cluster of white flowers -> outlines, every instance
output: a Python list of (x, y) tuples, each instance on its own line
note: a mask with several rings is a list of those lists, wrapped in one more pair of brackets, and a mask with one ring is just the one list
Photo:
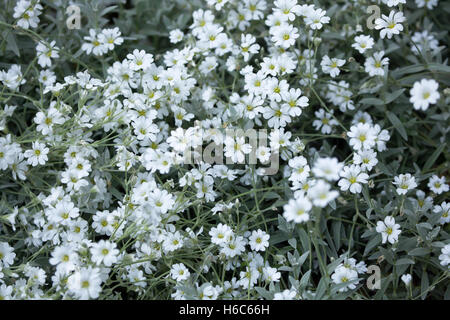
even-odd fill
[(43, 8), (39, 1), (25, 0), (18, 0), (14, 8), (13, 16), (17, 21), (17, 25), (25, 29), (33, 28), (37, 28), (40, 21), (39, 16), (41, 15)]
[(89, 30), (89, 36), (85, 36), (84, 38), (87, 42), (83, 43), (81, 49), (88, 54), (93, 54), (96, 56), (101, 56), (105, 54), (109, 51), (112, 51), (116, 45), (121, 45), (124, 41), (122, 37), (121, 38), (121, 33), (118, 27), (108, 29), (102, 29), (101, 32), (97, 32), (94, 28)]
[(21, 66), (17, 65), (18, 64), (14, 64), (7, 70), (0, 70), (0, 80), (4, 86), (12, 90), (18, 90), (20, 86), (26, 83), (26, 80), (23, 75), (21, 70)]

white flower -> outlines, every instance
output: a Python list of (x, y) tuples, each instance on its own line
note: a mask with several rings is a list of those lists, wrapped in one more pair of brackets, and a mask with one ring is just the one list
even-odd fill
[(92, 53), (97, 56), (100, 56), (104, 54), (108, 51), (108, 47), (100, 41), (100, 34), (97, 33), (94, 29), (90, 29), (89, 32), (89, 36), (85, 36), (84, 38), (87, 42), (83, 43), (81, 49), (87, 53), (87, 54), (91, 54)]
[(381, 152), (387, 149), (386, 144), (388, 140), (389, 142), (390, 137), (389, 132), (386, 130), (381, 130), (381, 127), (377, 124), (375, 124), (373, 128), (376, 136), (375, 140), (377, 148), (377, 151)]
[(297, 292), (294, 290), (285, 289), (284, 291), (275, 293), (274, 296), (274, 300), (292, 300), (296, 298)]
[(380, 36), (383, 40), (386, 36), (389, 39), (391, 39), (393, 35), (399, 34), (403, 30), (403, 26), (401, 23), (405, 21), (406, 19), (403, 14), (403, 12), (396, 12), (393, 10), (389, 12), (389, 16), (382, 14), (382, 17), (375, 20), (375, 29), (380, 30)]
[(260, 49), (260, 45), (256, 43), (256, 39), (253, 35), (249, 34), (241, 34), (241, 46), (240, 44), (241, 53), (244, 57), (244, 61), (248, 61), (249, 60), (251, 55), (258, 53), (259, 49)]
[(391, 216), (387, 216), (384, 220), (384, 222), (382, 221), (378, 221), (377, 223), (376, 230), (377, 232), (382, 234), (382, 241), (383, 245), (387, 241), (393, 244), (398, 241), (398, 238), (401, 232), (400, 227), (400, 225), (395, 223), (395, 219)]
[(172, 208), (175, 203), (175, 201), (173, 198), (172, 194), (168, 193), (168, 191), (166, 190), (161, 190), (157, 188), (151, 192), (148, 199), (149, 203), (152, 207), (154, 211), (155, 209), (158, 213), (165, 214)]
[(192, 30), (193, 35), (196, 36), (200, 35), (204, 29), (212, 24), (214, 20), (214, 16), (212, 12), (209, 10), (197, 9), (199, 10), (194, 11), (192, 15), (193, 19), (193, 24), (189, 27), (194, 30)]
[(331, 278), (335, 284), (347, 284), (347, 285), (339, 289), (339, 292), (345, 292), (349, 290), (347, 289), (355, 289), (356, 285), (355, 280), (359, 279), (358, 278), (358, 273), (354, 270), (342, 266), (337, 268), (336, 269), (332, 275)]
[(27, 163), (33, 166), (37, 166), (38, 164), (43, 165), (48, 161), (48, 159), (47, 155), (49, 152), (49, 148), (47, 148), (45, 144), (37, 142), (33, 142), (32, 145), (32, 149), (30, 150), (25, 151), (24, 155), (27, 159)]
[(439, 214), (440, 216), (440, 218), (439, 223), (443, 225), (450, 222), (450, 202), (443, 202), (439, 205), (434, 206), (433, 211), (435, 214)]
[(100, 275), (100, 270), (97, 268), (87, 267), (89, 268), (82, 268), (81, 270), (74, 273), (68, 278), (67, 282), (67, 286), (70, 292), (80, 299), (85, 300), (98, 298), (101, 291), (102, 290), (101, 285), (102, 281)]
[(92, 257), (92, 261), (98, 265), (103, 264), (108, 267), (112, 266), (114, 264), (118, 261), (118, 257), (119, 251), (116, 247), (117, 247), (116, 243), (104, 240), (100, 240), (98, 243), (94, 243), (90, 250)]
[(289, 178), (290, 181), (296, 181), (305, 182), (308, 177), (310, 172), (310, 168), (307, 164), (307, 162), (306, 158), (302, 156), (291, 158), (288, 163), (292, 169), (291, 174)]
[(382, 76), (385, 74), (384, 67), (389, 65), (389, 59), (388, 57), (384, 57), (384, 51), (381, 51), (373, 53), (373, 56), (368, 57), (365, 62), (364, 64), (365, 68), (365, 71), (371, 76)]
[(277, 129), (281, 127), (285, 127), (289, 123), (291, 122), (291, 118), (289, 115), (290, 107), (285, 104), (279, 104), (275, 101), (271, 101), (269, 107), (262, 108), (263, 112), (263, 117), (268, 120), (267, 125), (271, 128)]
[(441, 194), (441, 193), (449, 191), (449, 185), (445, 183), (446, 181), (445, 176), (439, 177), (437, 175), (433, 175), (429, 180), (428, 184), (427, 185), (430, 189), (432, 191), (437, 194)]
[(335, 181), (339, 179), (339, 173), (344, 164), (339, 162), (337, 158), (325, 157), (327, 158), (318, 158), (314, 164), (312, 169), (312, 173), (319, 178), (324, 178), (330, 181)]
[(71, 201), (61, 201), (56, 204), (56, 205), (54, 209), (50, 209), (48, 215), (48, 220), (51, 222), (58, 223), (63, 225), (67, 225), (70, 223), (71, 219), (77, 218), (79, 215), (79, 209), (76, 207), (74, 205)]
[(226, 3), (230, 1), (228, 0), (207, 0), (207, 4), (212, 7), (213, 5), (216, 11), (217, 9), (217, 11), (221, 10)]
[(351, 147), (356, 150), (366, 149), (370, 149), (374, 147), (376, 143), (376, 136), (374, 128), (368, 124), (359, 123), (356, 125), (351, 126), (350, 131), (347, 135), (350, 139), (349, 143)]
[(25, 29), (33, 28), (37, 28), (38, 24), (40, 21), (39, 16), (42, 12), (43, 8), (39, 3), (39, 1), (19, 0), (14, 8), (13, 18), (18, 19), (17, 24), (18, 26)]
[(256, 73), (250, 73), (245, 75), (245, 84), (244, 89), (248, 91), (249, 94), (257, 95), (261, 95), (265, 89), (263, 85), (263, 82), (266, 77), (263, 72), (264, 71), (260, 71), (255, 74)]
[(74, 251), (72, 247), (68, 246), (58, 246), (53, 250), (51, 254), (52, 256), (49, 260), (50, 264), (57, 266), (57, 271), (64, 273), (62, 274), (67, 274), (71, 271), (75, 270), (76, 266), (78, 262), (78, 254)]
[(173, 29), (169, 34), (169, 38), (171, 43), (175, 44), (183, 40), (184, 35), (182, 31), (179, 29)]
[(251, 267), (246, 267), (246, 270), (239, 273), (240, 277), (239, 283), (242, 287), (244, 289), (253, 288), (254, 286), (257, 282), (260, 275), (260, 273), (257, 269), (250, 266)]
[(410, 101), (413, 105), (414, 109), (426, 111), (430, 104), (436, 104), (440, 97), (438, 90), (438, 84), (435, 80), (431, 79), (430, 80), (426, 79), (422, 79), (421, 81), (416, 81), (413, 86), (413, 87), (410, 91)]
[(280, 71), (279, 69), (278, 60), (274, 57), (265, 57), (264, 56), (263, 61), (261, 64), (261, 71), (266, 75), (276, 76)]
[(306, 17), (310, 15), (314, 10), (314, 4), (302, 4), (304, 5), (300, 5), (300, 8), (298, 14), (299, 16)]
[(401, 280), (404, 282), (405, 286), (409, 286), (410, 282), (411, 282), (412, 278), (411, 274), (404, 274), (401, 276)]
[(419, 55), (423, 53), (424, 52), (430, 52), (430, 50), (432, 54), (435, 54), (440, 51), (439, 44), (438, 40), (435, 38), (433, 34), (430, 34), (430, 32), (426, 30), (424, 30), (420, 32), (415, 32), (411, 39), (413, 43), (411, 45), (411, 50), (412, 50), (414, 54)]
[(224, 224), (220, 223), (216, 226), (218, 227), (214, 227), (210, 230), (209, 234), (211, 237), (211, 242), (215, 244), (219, 245), (227, 243), (230, 239), (232, 237), (233, 233), (230, 227)]
[(7, 72), (3, 71), (0, 71), (0, 81), (7, 87), (14, 91), (18, 89), (20, 85), (26, 83), (26, 79), (24, 79), (24, 77), (21, 71), (21, 66), (17, 65), (18, 64), (13, 64)]
[(172, 110), (174, 114), (175, 126), (181, 127), (180, 126), (182, 125), (183, 121), (190, 121), (193, 117), (194, 119), (194, 115), (185, 111), (185, 109), (174, 106), (172, 109)]
[(354, 116), (352, 121), (352, 125), (356, 125), (358, 123), (367, 123), (371, 125), (373, 124), (373, 121), (369, 113), (359, 110)]
[(387, 6), (391, 7), (396, 6), (400, 4), (406, 4), (406, 0), (382, 0)]
[(336, 119), (332, 117), (333, 113), (332, 114), (333, 110), (329, 110), (332, 112), (330, 113), (327, 112), (322, 108), (317, 111), (315, 111), (315, 116), (319, 119), (317, 119), (313, 121), (313, 126), (314, 126), (316, 130), (320, 130), (322, 134), (329, 134), (332, 132), (333, 126), (339, 125)]
[(119, 45), (123, 43), (123, 38), (121, 37), (121, 33), (118, 27), (114, 27), (116, 28), (104, 29), (102, 31), (99, 35), (99, 40), (107, 49), (108, 50), (113, 50), (115, 46), (115, 45)]
[(259, 146), (256, 151), (256, 155), (258, 159), (261, 163), (267, 163), (269, 160), (271, 155), (271, 151), (270, 148), (263, 146)]
[(163, 248), (164, 252), (168, 253), (169, 252), (175, 251), (183, 247), (184, 243), (184, 239), (180, 232), (176, 231), (175, 233), (169, 233), (165, 238), (163, 242)]
[(45, 113), (41, 111), (37, 113), (34, 119), (34, 121), (37, 125), (36, 129), (38, 132), (42, 132), (43, 135), (47, 135), (52, 133), (54, 124), (58, 124), (59, 125), (64, 123), (65, 121), (64, 117), (62, 115), (56, 108), (52, 107), (50, 107), (46, 113)]
[(33, 283), (34, 285), (39, 286), (45, 284), (46, 280), (46, 274), (44, 270), (38, 267), (34, 267), (28, 264), (27, 263), (24, 267), (24, 273), (29, 279), (29, 283)]
[(282, 24), (282, 25), (274, 27), (273, 26), (270, 30), (272, 36), (272, 40), (276, 46), (280, 46), (284, 48), (288, 48), (294, 45), (296, 41), (296, 40), (299, 36), (298, 31), (298, 29), (289, 24)]
[(8, 286), (4, 284), (0, 285), (0, 300), (12, 300), (13, 298), (13, 286)]
[(54, 72), (48, 69), (44, 70), (41, 70), (39, 74), (39, 82), (43, 84), (45, 88), (46, 87), (51, 86), (56, 82), (56, 76)]
[(250, 144), (245, 143), (245, 137), (238, 137), (232, 138), (234, 137), (227, 136), (225, 140), (225, 146), (224, 150), (225, 152), (225, 156), (231, 158), (231, 160), (235, 163), (242, 163), (245, 159), (245, 154), (249, 154), (251, 152), (252, 148)]
[(141, 117), (132, 122), (132, 127), (134, 128), (134, 132), (136, 136), (136, 139), (141, 140), (150, 141), (148, 140), (155, 141), (156, 139), (156, 135), (159, 131), (158, 127), (154, 124), (149, 119), (145, 117)]
[(219, 286), (218, 285), (214, 286), (213, 286), (209, 283), (204, 283), (199, 290), (199, 298), (202, 300), (216, 300), (223, 289)]
[(413, 189), (417, 187), (417, 183), (415, 181), (415, 177), (408, 173), (406, 174), (401, 174), (398, 176), (394, 177), (394, 181), (393, 184), (397, 186), (396, 190), (399, 195), (403, 195), (407, 193), (408, 191)]
[(441, 254), (439, 256), (440, 263), (443, 267), (444, 266), (450, 265), (450, 244), (446, 244), (441, 250)]
[(378, 163), (377, 155), (375, 151), (368, 149), (370, 150), (358, 150), (360, 151), (354, 153), (353, 156), (353, 160), (354, 164), (360, 165), (362, 170), (372, 171), (373, 167)]
[(145, 281), (146, 279), (142, 270), (138, 269), (136, 268), (138, 267), (131, 266), (129, 272), (127, 276), (130, 283), (132, 285), (140, 287), (145, 288), (147, 284)]
[(264, 92), (263, 90), (263, 95), (268, 97), (271, 101), (281, 102), (282, 100), (282, 95), (289, 91), (289, 85), (286, 80), (279, 80), (275, 77), (268, 77), (268, 78), (264, 80), (264, 86), (266, 90)]
[[(246, 13), (248, 13), (252, 20), (262, 20), (264, 17), (264, 12), (267, 8), (267, 4), (265, 0), (244, 0), (245, 5)], [(218, 0), (216, 1), (220, 1), (222, 0)]]
[(218, 66), (217, 59), (213, 56), (208, 56), (210, 57), (206, 57), (204, 61), (200, 64), (199, 69), (203, 74), (207, 74), (213, 70)]
[(349, 88), (350, 84), (343, 80), (338, 83), (334, 81), (330, 81), (328, 84), (328, 91), (326, 97), (330, 102), (339, 107), (341, 112), (345, 112), (348, 110), (354, 110), (355, 108), (353, 100), (351, 99), (353, 95), (352, 91)]
[(245, 246), (246, 242), (244, 238), (241, 236), (234, 236), (225, 244), (221, 247), (220, 252), (224, 254), (226, 256), (230, 258), (240, 255), (244, 252), (245, 252)]
[(338, 192), (334, 190), (330, 190), (331, 188), (330, 184), (329, 184), (322, 180), (318, 180), (316, 184), (309, 188), (307, 193), (309, 198), (311, 199), (314, 205), (320, 207), (324, 207), (330, 202), (337, 198), (339, 194)]
[(430, 209), (433, 205), (433, 199), (431, 196), (427, 196), (426, 198), (425, 192), (424, 192), (421, 190), (417, 190), (416, 192), (417, 202), (419, 209), (424, 211)]
[(269, 267), (267, 266), (263, 268), (263, 277), (264, 281), (269, 282), (279, 282), (281, 277), (281, 273), (275, 268)]
[[(224, 33), (222, 33), (218, 35), (218, 44), (215, 50), (216, 55), (221, 56), (225, 55), (233, 50), (233, 41)], [(231, 56), (229, 56), (228, 59), (233, 58), (235, 59), (237, 57)]]
[(129, 65), (132, 70), (136, 71), (141, 70), (145, 70), (150, 67), (150, 66), (154, 60), (153, 59), (153, 55), (147, 53), (143, 50), (141, 50), (135, 49), (132, 54), (128, 54), (127, 57), (130, 61)]
[(306, 97), (301, 95), (302, 93), (301, 89), (296, 89), (292, 88), (288, 91), (283, 91), (282, 94), (282, 99), (285, 105), (289, 106), (289, 115), (293, 117), (298, 116), (300, 116), (302, 112), (302, 108), (304, 108), (308, 106), (309, 99)]
[(438, 0), (415, 0), (416, 4), (419, 7), (417, 8), (427, 7), (427, 9), (431, 10), (438, 5)]
[(15, 252), (14, 254), (14, 249), (6, 242), (0, 242), (0, 268), (7, 268), (11, 265), (12, 265), (16, 256)]
[(177, 264), (173, 264), (170, 271), (171, 278), (177, 281), (184, 281), (188, 279), (190, 275), (190, 273), (183, 263), (179, 263)]
[(319, 9), (305, 12), (306, 16), (304, 19), (305, 23), (313, 30), (319, 30), (322, 28), (323, 24), (328, 24), (330, 20), (329, 16), (325, 16), (326, 12), (326, 11), (319, 8)]
[(285, 16), (285, 20), (293, 21), (295, 18), (299, 13), (300, 7), (297, 3), (297, 0), (275, 0), (274, 3), (275, 8), (274, 9), (275, 13), (280, 13)]
[(38, 59), (38, 63), (41, 67), (45, 68), (46, 67), (50, 67), (52, 64), (51, 58), (58, 58), (59, 56), (58, 52), (59, 48), (55, 46), (56, 41), (52, 41), (51, 43), (38, 42), (36, 48)]

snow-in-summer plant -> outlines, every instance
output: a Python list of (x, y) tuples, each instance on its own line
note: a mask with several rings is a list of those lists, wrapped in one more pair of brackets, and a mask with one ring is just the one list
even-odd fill
[[(446, 1), (391, 1), (203, 0), (67, 1), (0, 1), (0, 300), (9, 299), (450, 299), (449, 110), (450, 99), (448, 53), (450, 3)], [(367, 28), (367, 6), (379, 5), (381, 15), (374, 20), (374, 28)], [(79, 18), (66, 15), (68, 5), (79, 7)], [(378, 270), (379, 286), (371, 285), (372, 270)], [(68, 19), (79, 19), (80, 28), (68, 28)]]

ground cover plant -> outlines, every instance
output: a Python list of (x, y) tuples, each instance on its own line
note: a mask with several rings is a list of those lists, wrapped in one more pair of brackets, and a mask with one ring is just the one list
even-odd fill
[(440, 0), (309, 0), (136, 0), (132, 1), (0, 0), (0, 299), (450, 299), (449, 131), (450, 71), (448, 56), (450, 2)]

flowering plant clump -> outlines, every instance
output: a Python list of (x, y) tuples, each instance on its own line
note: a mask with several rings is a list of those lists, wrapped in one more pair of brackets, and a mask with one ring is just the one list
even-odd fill
[[(57, 1), (21, 0), (0, 2), (0, 299), (450, 299), (450, 237), (449, 166), (450, 68), (447, 61), (450, 2), (434, 0), (382, 1), (213, 0)], [(367, 7), (375, 5), (381, 14), (368, 15)]]

